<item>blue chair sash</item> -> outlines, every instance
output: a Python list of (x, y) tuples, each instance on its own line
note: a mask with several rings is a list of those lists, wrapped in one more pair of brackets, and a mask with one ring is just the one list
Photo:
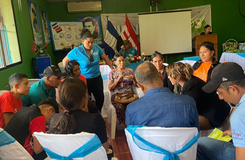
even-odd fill
[(189, 149), (192, 145), (196, 143), (198, 138), (198, 134), (189, 142), (181, 149), (172, 153), (169, 152), (159, 147), (154, 145), (154, 144), (148, 142), (135, 133), (135, 131), (139, 128), (144, 127), (146, 126), (140, 125), (131, 125), (126, 128), (127, 130), (132, 136), (134, 143), (141, 149), (146, 151), (153, 152), (166, 155), (163, 160), (180, 160), (178, 155), (176, 154), (179, 154)]
[(72, 160), (74, 158), (82, 158), (86, 156), (100, 148), (102, 145), (100, 140), (97, 135), (93, 135), (95, 136), (89, 141), (79, 148), (73, 152), (73, 153), (66, 157), (67, 156), (62, 156), (55, 153), (44, 147), (43, 148), (47, 154), (48, 154), (50, 158), (54, 159), (65, 160)]
[(0, 141), (0, 147), (7, 145), (8, 145), (15, 142), (16, 140), (5, 131), (3, 129), (0, 133), (0, 138), (1, 136)]

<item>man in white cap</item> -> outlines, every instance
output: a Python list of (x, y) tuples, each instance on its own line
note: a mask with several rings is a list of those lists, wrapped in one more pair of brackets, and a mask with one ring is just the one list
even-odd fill
[(205, 92), (210, 93), (216, 90), (218, 94), (220, 99), (224, 99), (228, 103), (234, 104), (238, 107), (232, 115), (230, 120), (231, 126), (231, 130), (225, 131), (222, 136), (228, 135), (233, 137), (233, 143), (221, 141), (220, 140), (212, 139), (207, 137), (199, 138), (198, 143), (197, 155), (200, 160), (245, 160), (245, 76), (242, 67), (235, 63), (231, 62), (220, 64), (213, 69), (213, 74), (211, 80), (202, 88)]

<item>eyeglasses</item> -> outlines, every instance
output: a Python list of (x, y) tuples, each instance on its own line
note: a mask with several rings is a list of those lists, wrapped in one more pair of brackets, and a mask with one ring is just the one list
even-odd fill
[(89, 60), (91, 62), (95, 61), (94, 60), (92, 54), (88, 54)]

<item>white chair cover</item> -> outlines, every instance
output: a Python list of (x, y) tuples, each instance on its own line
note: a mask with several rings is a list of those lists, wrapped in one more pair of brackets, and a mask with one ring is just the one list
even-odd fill
[(0, 95), (8, 91), (9, 90), (0, 90)]
[(107, 157), (106, 152), (99, 139), (97, 135), (89, 133), (83, 132), (75, 134), (51, 134), (41, 133), (34, 132), (34, 134), (44, 149), (51, 160), (58, 159), (63, 159), (84, 160), (89, 160), (94, 159), (107, 160)]
[[(135, 160), (143, 160), (141, 159), (148, 160), (163, 160), (168, 159), (165, 154), (155, 152), (151, 147), (147, 147), (147, 145), (145, 145), (143, 141), (145, 141), (146, 141), (158, 147), (171, 153), (177, 152), (183, 149), (183, 147), (187, 145), (188, 143), (193, 142), (194, 144), (189, 146), (190, 148), (185, 151), (181, 153), (177, 154), (180, 160), (195, 160), (196, 158), (197, 145), (196, 141), (198, 136), (198, 133), (197, 128), (192, 127), (190, 128), (178, 128), (172, 127), (174, 128), (154, 127), (144, 127), (136, 128), (136, 129), (135, 133), (143, 139), (144, 140), (142, 141), (138, 139), (139, 138), (132, 137), (132, 129), (136, 126), (128, 126), (125, 130), (126, 135), (128, 144), (133, 158)], [(170, 157), (174, 160), (179, 159), (175, 157), (174, 157)]]
[(11, 136), (4, 130), (1, 127), (0, 130), (0, 159), (3, 160), (33, 160), (32, 156), (24, 149), (22, 145), (21, 145)]
[(29, 85), (31, 85), (41, 80), (39, 79), (28, 79)]

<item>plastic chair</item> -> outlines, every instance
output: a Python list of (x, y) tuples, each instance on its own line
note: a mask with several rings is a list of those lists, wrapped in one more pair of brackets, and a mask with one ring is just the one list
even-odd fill
[(0, 90), (0, 95), (8, 91), (9, 90)]
[(24, 160), (33, 160), (32, 156), (27, 152), (23, 146), (18, 143), (15, 139), (4, 130), (1, 127), (0, 129), (0, 159), (5, 159), (9, 160), (13, 159)]
[(31, 85), (41, 80), (39, 79), (28, 79), (29, 85)]
[(187, 128), (183, 127), (179, 128), (175, 127), (172, 128), (156, 127), (134, 126), (132, 125), (125, 128), (125, 132), (130, 150), (132, 156), (134, 160), (152, 160), (150, 159), (159, 160), (196, 160), (196, 159), (198, 132), (197, 128), (193, 127)]
[(59, 62), (58, 64), (58, 68), (59, 67), (61, 72), (64, 72), (64, 69), (63, 62)]
[(89, 160), (94, 159), (107, 160), (107, 157), (106, 152), (99, 139), (97, 135), (89, 133), (83, 132), (75, 134), (53, 134), (41, 133), (34, 132), (34, 134), (45, 151), (51, 160), (58, 159), (70, 159)]

